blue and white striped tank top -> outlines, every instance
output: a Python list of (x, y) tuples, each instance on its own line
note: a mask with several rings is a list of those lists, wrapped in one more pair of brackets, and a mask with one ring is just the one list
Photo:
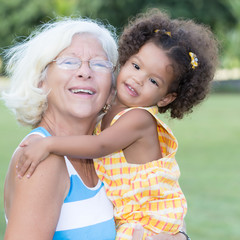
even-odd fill
[[(85, 185), (69, 160), (65, 157), (66, 165), (69, 173), (70, 181), (70, 188), (68, 194), (63, 203), (59, 219), (53, 239), (54, 240), (102, 240), (114, 240), (116, 235), (114, 218), (113, 217), (113, 208), (112, 204), (107, 197), (106, 194), (103, 183), (99, 180), (97, 185), (94, 188), (90, 188)], [(40, 127), (33, 130), (30, 134), (38, 134), (44, 137), (51, 136), (44, 128)]]

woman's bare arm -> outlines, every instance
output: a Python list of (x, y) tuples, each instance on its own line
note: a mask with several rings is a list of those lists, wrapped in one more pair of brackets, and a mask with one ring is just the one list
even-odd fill
[(51, 155), (48, 157), (52, 161), (44, 161), (37, 169), (31, 179), (24, 178), (20, 179), (16, 176), (16, 172), (14, 164), (18, 160), (13, 157), (14, 162), (9, 170), (6, 181), (6, 194), (10, 203), (6, 209), (8, 220), (4, 240), (48, 240), (52, 239), (59, 217), (62, 204), (67, 193), (69, 183), (65, 163), (64, 161), (59, 161), (60, 156)]

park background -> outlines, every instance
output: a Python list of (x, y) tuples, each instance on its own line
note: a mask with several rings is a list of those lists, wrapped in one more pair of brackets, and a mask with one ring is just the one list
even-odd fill
[[(102, 20), (115, 26), (119, 35), (124, 26), (130, 18), (140, 12), (144, 12), (147, 8), (154, 7), (163, 9), (173, 17), (190, 18), (198, 22), (209, 25), (218, 38), (221, 45), (220, 52), (220, 64), (213, 83), (211, 93), (207, 100), (194, 109), (193, 113), (181, 120), (170, 120), (167, 115), (162, 117), (173, 130), (179, 142), (179, 150), (177, 154), (177, 159), (181, 169), (181, 176), (180, 183), (188, 201), (188, 213), (186, 217), (187, 231), (193, 240), (217, 240), (221, 239), (240, 240), (240, 189), (239, 185), (240, 179), (240, 80), (240, 0), (90, 0), (0, 0), (0, 91), (6, 89), (9, 83), (4, 72), (3, 51), (14, 43), (16, 39), (20, 41), (30, 34), (35, 27), (56, 17), (70, 16), (75, 17), (79, 15)], [(9, 161), (14, 150), (23, 137), (30, 129), (17, 124), (11, 113), (0, 100), (0, 159), (1, 163), (0, 174), (0, 239), (3, 239), (5, 228), (3, 193), (4, 181)]]

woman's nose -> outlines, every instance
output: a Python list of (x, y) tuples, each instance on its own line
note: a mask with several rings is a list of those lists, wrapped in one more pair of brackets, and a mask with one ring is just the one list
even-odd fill
[(90, 79), (92, 76), (92, 71), (89, 65), (89, 62), (87, 61), (82, 61), (81, 66), (77, 69), (76, 73), (77, 77), (86, 79)]

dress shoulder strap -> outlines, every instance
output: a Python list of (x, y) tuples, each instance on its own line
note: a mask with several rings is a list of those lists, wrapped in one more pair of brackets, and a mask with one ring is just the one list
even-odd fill
[(158, 113), (158, 107), (156, 106), (152, 106), (154, 107), (133, 107), (125, 109), (117, 114), (116, 114), (111, 123), (111, 125), (115, 123), (118, 119), (126, 113), (134, 109), (143, 109), (151, 113), (153, 116)]

